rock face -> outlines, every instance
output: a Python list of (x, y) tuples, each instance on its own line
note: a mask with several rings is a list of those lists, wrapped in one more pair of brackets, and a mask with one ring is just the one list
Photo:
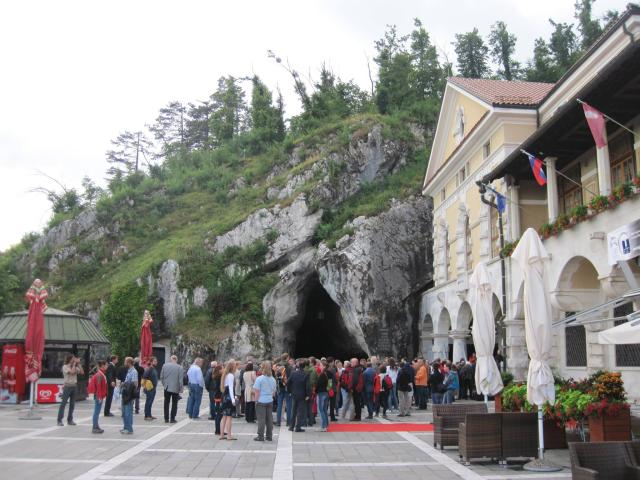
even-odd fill
[(278, 262), (287, 256), (309, 245), (322, 214), (321, 210), (311, 214), (304, 195), (300, 195), (290, 206), (283, 208), (277, 205), (270, 209), (262, 209), (249, 216), (246, 220), (227, 233), (217, 237), (213, 246), (214, 251), (221, 252), (231, 246), (245, 247), (257, 240), (267, 237), (272, 233), (276, 238), (270, 245), (266, 260), (267, 264)]
[(73, 238), (82, 235), (87, 240), (95, 240), (101, 238), (105, 233), (104, 228), (99, 225), (97, 221), (95, 208), (88, 208), (73, 218), (62, 222), (58, 225), (50, 229), (41, 237), (37, 239), (32, 248), (33, 253), (37, 253), (42, 249), (46, 247), (53, 251), (57, 250)]
[(339, 243), (337, 248), (333, 251), (321, 246), (317, 255), (316, 264), (321, 284), (340, 308), (346, 326), (358, 339), (363, 338), (367, 353), (410, 355), (418, 348), (413, 343), (413, 330), (417, 323), (416, 293), (425, 287), (431, 280), (431, 206), (429, 200), (422, 198), (412, 198), (405, 202), (397, 202), (387, 212), (372, 218), (357, 218), (351, 223), (356, 233)]
[(175, 325), (177, 321), (185, 317), (187, 309), (187, 304), (188, 292), (185, 290), (180, 290), (178, 284), (180, 277), (180, 267), (176, 261), (170, 259), (163, 263), (160, 269), (156, 285), (158, 297), (162, 300), (164, 310), (164, 314), (167, 328)]

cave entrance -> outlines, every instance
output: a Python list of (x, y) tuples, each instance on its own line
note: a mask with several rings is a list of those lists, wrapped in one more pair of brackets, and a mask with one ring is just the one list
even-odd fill
[(366, 357), (365, 353), (353, 336), (346, 328), (339, 307), (324, 289), (316, 279), (307, 297), (304, 318), (301, 325), (295, 334), (295, 358), (313, 356), (318, 358), (331, 356), (341, 360)]

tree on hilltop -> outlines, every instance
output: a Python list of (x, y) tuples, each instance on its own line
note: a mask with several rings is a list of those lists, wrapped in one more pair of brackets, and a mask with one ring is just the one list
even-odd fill
[(488, 49), (479, 33), (476, 27), (473, 31), (455, 35), (456, 40), (454, 46), (457, 57), (458, 73), (462, 76), (468, 78), (484, 78), (488, 77), (490, 73), (490, 69), (488, 65)]
[(498, 21), (492, 26), (489, 38), (490, 52), (493, 59), (500, 66), (497, 72), (498, 76), (506, 80), (513, 80), (518, 78), (520, 73), (520, 64), (514, 58), (514, 54), (517, 37), (508, 31), (506, 24), (502, 21)]

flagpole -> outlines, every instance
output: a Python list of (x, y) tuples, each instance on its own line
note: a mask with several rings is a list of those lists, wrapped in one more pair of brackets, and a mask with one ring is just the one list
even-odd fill
[[(561, 172), (557, 170), (556, 169), (556, 174), (564, 178), (579, 187), (585, 190), (589, 193), (594, 196), (598, 195), (594, 192), (583, 186), (581, 183), (577, 182)], [(519, 150), (526, 155), (531, 156), (540, 160), (543, 165), (547, 166), (546, 162), (538, 157), (522, 149)]]
[[(639, 135), (638, 134), (619, 122), (607, 115), (600, 111), (601, 114), (606, 118), (619, 126), (629, 132), (635, 137)], [(590, 106), (590, 105), (578, 98), (576, 98), (576, 101), (581, 104)]]

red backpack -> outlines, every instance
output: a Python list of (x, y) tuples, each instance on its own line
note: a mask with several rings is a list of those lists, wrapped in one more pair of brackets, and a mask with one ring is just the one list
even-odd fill
[(390, 376), (389, 375), (385, 375), (383, 382), (383, 389), (389, 391), (387, 390), (392, 390), (393, 386), (393, 382)]
[(342, 373), (340, 377), (340, 382), (341, 388), (347, 390), (345, 391), (349, 391), (351, 387), (352, 377), (352, 369), (350, 368), (345, 368)]

